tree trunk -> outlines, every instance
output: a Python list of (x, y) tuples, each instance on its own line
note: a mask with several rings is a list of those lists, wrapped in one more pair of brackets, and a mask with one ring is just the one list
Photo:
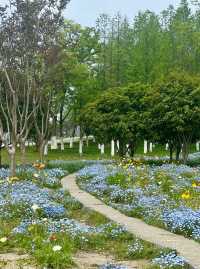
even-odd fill
[(55, 116), (54, 114), (53, 121), (53, 132), (54, 136), (57, 136), (57, 115)]
[(179, 161), (180, 160), (181, 146), (179, 145), (177, 145), (176, 150), (176, 161)]
[(174, 161), (173, 160), (173, 144), (170, 143), (169, 147), (170, 153), (170, 162)]
[(2, 145), (3, 143), (1, 139), (0, 140), (0, 167), (2, 167)]
[(147, 152), (150, 152), (150, 142), (148, 140), (147, 145)]
[(48, 154), (48, 141), (45, 145), (44, 150), (44, 156), (47, 156)]
[(63, 137), (63, 104), (60, 109), (60, 114), (59, 127), (60, 137)]
[(189, 143), (185, 142), (183, 144), (183, 163), (186, 164), (187, 163), (189, 151), (188, 150), (188, 144)]
[(130, 153), (130, 157), (134, 157), (135, 151), (135, 144), (131, 142), (130, 141), (129, 147)]
[(16, 175), (16, 145), (13, 145), (9, 148), (8, 153), (9, 151), (10, 161), (10, 176), (13, 177)]
[(44, 159), (44, 150), (46, 142), (45, 140), (41, 139), (40, 142), (39, 148), (40, 162), (43, 163)]
[(63, 137), (60, 137), (60, 141), (61, 151), (64, 151), (65, 147), (63, 139)]
[(124, 141), (123, 143), (121, 139), (118, 144), (119, 148), (118, 149), (119, 154), (121, 157), (125, 156), (126, 150), (125, 146), (126, 146), (124, 143)]
[(20, 141), (20, 145), (21, 159), (21, 164), (24, 165), (25, 165), (26, 161), (26, 149), (25, 140), (21, 140), (23, 141)]

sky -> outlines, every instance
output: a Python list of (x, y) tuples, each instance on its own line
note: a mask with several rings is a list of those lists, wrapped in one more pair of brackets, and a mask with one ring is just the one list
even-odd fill
[[(67, 19), (70, 19), (85, 26), (94, 26), (97, 18), (99, 14), (106, 13), (110, 15), (116, 14), (118, 11), (122, 15), (126, 15), (130, 20), (140, 11), (148, 9), (154, 11), (158, 13), (169, 6), (171, 4), (177, 6), (180, 2), (180, 0), (71, 0), (64, 14)], [(7, 0), (0, 0), (0, 4), (3, 4), (7, 2)]]
[(125, 15), (131, 20), (140, 10), (144, 10), (148, 9), (154, 11), (158, 13), (169, 6), (171, 4), (177, 6), (180, 2), (180, 0), (71, 0), (71, 1), (67, 8), (65, 12), (65, 17), (73, 20), (85, 26), (94, 26), (97, 18), (99, 14), (106, 13), (111, 15), (119, 12), (123, 15)]

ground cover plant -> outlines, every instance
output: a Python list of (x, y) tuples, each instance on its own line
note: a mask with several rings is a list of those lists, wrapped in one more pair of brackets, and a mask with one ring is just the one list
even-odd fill
[(192, 167), (178, 164), (146, 165), (139, 161), (125, 160), (118, 164), (102, 165), (102, 164), (86, 167), (81, 170), (78, 175), (78, 182), (80, 187), (101, 199), (106, 203), (115, 208), (130, 216), (142, 218), (146, 222), (169, 230), (175, 233), (178, 233), (193, 239), (200, 241), (200, 198), (199, 194), (200, 188), (200, 167)]
[[(15, 252), (20, 253), (27, 253), (31, 256), (32, 262), (37, 264), (38, 268), (46, 266), (48, 268), (66, 268), (75, 266), (72, 257), (78, 250), (91, 251), (106, 252), (112, 255), (117, 259), (145, 259), (152, 260), (159, 259), (160, 255), (170, 255), (171, 251), (159, 248), (151, 244), (138, 239), (126, 231), (126, 229), (111, 222), (101, 215), (86, 209), (66, 192), (61, 189), (60, 178), (69, 172), (60, 168), (47, 168), (42, 164), (37, 163), (32, 166), (20, 167), (17, 168), (17, 175), (14, 177), (9, 177), (9, 169), (5, 168), (0, 169), (0, 253)], [(120, 268), (119, 265), (102, 265), (102, 268)], [(177, 264), (178, 268), (185, 268), (184, 265)]]

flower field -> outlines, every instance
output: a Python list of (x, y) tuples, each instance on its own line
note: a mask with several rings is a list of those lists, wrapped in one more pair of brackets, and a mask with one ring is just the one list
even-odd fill
[(169, 230), (175, 233), (182, 234), (190, 238), (200, 241), (200, 167), (191, 167), (183, 165), (169, 164), (164, 164), (160, 166), (151, 166), (137, 163), (123, 161), (120, 165), (95, 165), (86, 167), (79, 172), (78, 179), (79, 184), (82, 188), (101, 199), (109, 205), (121, 211), (129, 216), (142, 218), (146, 222)]
[[(35, 268), (75, 268), (74, 262), (72, 256), (79, 251), (96, 251), (113, 255), (118, 260), (131, 260), (140, 259), (153, 260), (149, 268), (159, 268), (159, 264), (165, 264), (165, 268), (187, 268), (185, 261), (174, 252), (166, 249), (161, 249), (151, 244), (138, 239), (128, 233), (126, 229), (111, 222), (101, 215), (85, 209), (82, 205), (61, 189), (60, 179), (69, 172), (61, 168), (48, 168), (37, 164), (33, 166), (18, 167), (16, 177), (9, 177), (9, 170), (4, 168), (0, 169), (0, 253), (15, 252), (29, 254), (32, 263), (38, 267)], [(103, 170), (106, 177), (109, 170), (109, 175), (115, 175), (112, 165), (98, 164), (94, 164), (96, 165), (83, 169), (80, 174), (92, 172), (95, 175)], [(126, 266), (112, 264), (108, 264), (101, 265), (100, 269), (126, 269)]]

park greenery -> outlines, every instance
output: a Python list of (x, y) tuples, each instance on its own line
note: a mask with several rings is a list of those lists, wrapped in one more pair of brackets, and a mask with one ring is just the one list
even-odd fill
[(11, 1), (9, 5), (0, 7), (0, 55), (1, 59), (0, 86), (0, 108), (1, 144), (5, 145), (10, 157), (11, 174), (15, 175), (17, 145), (21, 146), (21, 163), (26, 163), (26, 140), (34, 141), (40, 154), (40, 161), (44, 160), (44, 149), (52, 135), (62, 138), (66, 136), (74, 137), (75, 129), (79, 128), (80, 141), (84, 135), (93, 135), (100, 144), (110, 143), (110, 140), (119, 141), (119, 155), (124, 156), (128, 150), (129, 155), (133, 156), (140, 142), (145, 139), (160, 144), (168, 144), (171, 158), (176, 154), (176, 160), (180, 159), (181, 151), (183, 162), (187, 162), (190, 145), (199, 140), (199, 68), (199, 42), (200, 32), (199, 28), (200, 12), (198, 1), (193, 1), (192, 6), (186, 0), (182, 0), (176, 9), (172, 6), (158, 14), (148, 10), (140, 13), (131, 21), (119, 14), (113, 17), (102, 13), (98, 19), (95, 27), (83, 27), (75, 22), (63, 19), (62, 12), (67, 5), (68, 0), (52, 1), (22, 1)]
[[(0, 254), (7, 253), (28, 254), (27, 263), (34, 268), (50, 268), (55, 269), (76, 268), (74, 257), (81, 251), (111, 255), (117, 264), (103, 264), (97, 269), (127, 269), (120, 261), (144, 260), (146, 269), (185, 269), (189, 268), (186, 260), (173, 249), (165, 249), (142, 240), (129, 233), (125, 228), (114, 223), (102, 215), (86, 208), (62, 188), (61, 179), (69, 174), (77, 172), (77, 183), (79, 187), (126, 215), (141, 219), (147, 223), (186, 237), (200, 243), (200, 201), (199, 197), (200, 183), (200, 152), (195, 152), (200, 146), (200, 5), (199, 1), (181, 0), (176, 8), (171, 5), (158, 15), (149, 10), (139, 12), (134, 18), (128, 18), (119, 13), (114, 16), (100, 14), (94, 27), (85, 27), (63, 17), (63, 12), (71, 0), (9, 0), (7, 5), (0, 4)], [(144, 155), (144, 143), (148, 149)]]

